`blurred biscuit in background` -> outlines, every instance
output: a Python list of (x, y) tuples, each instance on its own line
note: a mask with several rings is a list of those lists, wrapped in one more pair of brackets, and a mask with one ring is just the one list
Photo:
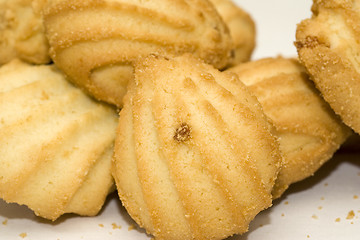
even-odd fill
[(49, 54), (49, 45), (45, 36), (41, 16), (36, 10), (36, 5), (35, 1), (29, 0), (0, 0), (0, 65), (4, 64), (16, 58), (19, 58), (24, 61), (36, 64), (45, 64), (51, 61)]

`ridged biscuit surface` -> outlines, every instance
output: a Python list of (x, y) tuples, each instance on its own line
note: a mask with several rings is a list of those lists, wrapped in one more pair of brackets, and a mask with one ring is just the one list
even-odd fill
[(360, 133), (360, 68), (359, 61), (360, 45), (359, 41), (360, 35), (360, 15), (359, 0), (350, 1), (348, 0), (333, 0), (325, 1), (315, 0), (312, 7), (313, 15), (311, 18), (303, 21), (298, 25), (296, 35), (296, 44), (300, 60), (308, 70), (317, 87), (320, 91), (324, 98), (345, 123), (358, 133)]
[(265, 113), (272, 121), (276, 129), (276, 135), (279, 137), (280, 147), (284, 157), (284, 162), (277, 179), (274, 187), (273, 194), (275, 198), (280, 197), (290, 184), (304, 179), (314, 174), (316, 170), (332, 157), (334, 153), (346, 139), (352, 131), (342, 123), (325, 101), (321, 98), (320, 94), (311, 81), (304, 68), (296, 59), (276, 58), (267, 58), (239, 65), (229, 69), (238, 75), (241, 81), (245, 83), (258, 99), (262, 105)]
[(271, 134), (272, 127), (266, 119), (256, 98), (250, 94), (234, 74), (223, 73), (189, 55), (171, 59), (151, 56), (135, 66), (135, 80), (131, 81), (120, 116), (115, 144), (114, 165), (114, 176), (120, 198), (130, 214), (140, 226), (144, 228), (157, 239), (221, 239), (247, 231), (249, 223), (260, 211), (270, 206), (272, 201), (271, 191), (278, 172), (281, 160), (277, 141)]
[(63, 75), (51, 65), (34, 66), (14, 60), (0, 68), (0, 197), (6, 201), (26, 205), (39, 216), (49, 219), (54, 220), (64, 213), (71, 212), (83, 215), (94, 215), (98, 213), (113, 185), (113, 181), (110, 170), (117, 119), (116, 111), (109, 107), (96, 102), (66, 81)]
[(230, 63), (230, 65), (235, 65), (240, 63), (249, 61), (250, 59), (256, 44), (256, 29), (255, 24), (251, 16), (243, 9), (237, 5), (234, 1), (230, 0), (210, 0), (214, 5), (228, 27), (230, 32), (234, 47), (233, 54), (234, 55), (233, 59)]
[(136, 1), (124, 0), (99, 0), (91, 1), (69, 0), (53, 0), (46, 3), (43, 12), (46, 32), (51, 48), (51, 56), (57, 66), (61, 69), (78, 85), (93, 95), (98, 99), (103, 100), (121, 107), (128, 81), (133, 78), (133, 63), (139, 57), (154, 53), (168, 55), (175, 55), (187, 52), (192, 53), (219, 68), (225, 67), (229, 60), (232, 48), (232, 42), (228, 30), (213, 5), (206, 0), (195, 0), (191, 1), (179, 0)]
[(33, 0), (0, 0), (0, 65), (7, 63), (13, 59), (18, 58), (31, 63), (39, 64), (50, 63), (49, 46), (44, 31), (41, 16), (34, 10), (35, 4)]

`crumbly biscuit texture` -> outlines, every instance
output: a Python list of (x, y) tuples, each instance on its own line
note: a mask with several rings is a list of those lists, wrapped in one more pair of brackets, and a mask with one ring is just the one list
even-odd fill
[(44, 29), (41, 16), (34, 8), (36, 4), (33, 0), (0, 0), (0, 66), (16, 58), (19, 58), (30, 63), (39, 64), (50, 63), (49, 49), (49, 45), (45, 36)]
[(262, 210), (270, 206), (272, 202), (271, 192), (282, 160), (277, 140), (271, 133), (273, 127), (266, 118), (257, 100), (238, 79), (235, 74), (224, 73), (188, 54), (170, 59), (152, 55), (135, 65), (135, 80), (130, 82), (129, 89), (124, 99), (124, 107), (121, 112), (115, 145), (113, 174), (117, 185), (119, 196), (129, 213), (141, 227), (158, 239), (222, 239), (232, 235), (246, 232), (250, 221)]
[(296, 38), (295, 44), (297, 48), (300, 59), (310, 74), (317, 87), (320, 91), (324, 98), (345, 123), (358, 133), (360, 133), (360, 68), (359, 61), (360, 45), (358, 40), (360, 37), (360, 19), (359, 0), (350, 1), (342, 0), (336, 0), (325, 1), (315, 0), (312, 7), (313, 15), (310, 19), (303, 20), (297, 27)]
[(322, 98), (307, 74), (305, 69), (297, 60), (279, 57), (277, 58), (268, 58), (242, 64), (229, 69), (231, 71), (237, 74), (241, 80), (255, 95), (263, 107), (265, 113), (272, 121), (276, 129), (276, 135), (279, 139), (280, 147), (284, 157), (284, 162), (277, 179), (273, 191), (274, 198), (280, 197), (290, 184), (304, 179), (314, 174), (325, 162), (331, 158), (336, 151), (351, 133), (351, 131), (339, 118)]
[(116, 128), (118, 119), (116, 111), (109, 106), (96, 102), (88, 96), (68, 82), (62, 74), (52, 65), (33, 66), (16, 59), (0, 68), (0, 197), (7, 202), (13, 202), (27, 206), (34, 211), (36, 215), (52, 220), (56, 219), (64, 213), (73, 213), (89, 216), (96, 215), (100, 210), (108, 194), (113, 188), (113, 179), (111, 173), (111, 161)]
[(223, 19), (227, 26), (228, 26), (233, 43), (233, 57), (228, 65), (233, 66), (240, 63), (249, 61), (250, 59), (256, 44), (256, 27), (254, 22), (251, 16), (243, 9), (236, 4), (231, 0), (210, 0), (214, 5)]
[(192, 1), (180, 0), (135, 1), (125, 0), (83, 1), (79, 0), (54, 0), (46, 2), (43, 11), (45, 29), (51, 47), (50, 54), (56, 65), (66, 73), (72, 81), (98, 99), (121, 107), (128, 81), (133, 78), (133, 64), (136, 59), (152, 53), (167, 55), (176, 55), (188, 52), (219, 68), (223, 68), (228, 64), (233, 46), (228, 29), (213, 5), (206, 0), (196, 0)]

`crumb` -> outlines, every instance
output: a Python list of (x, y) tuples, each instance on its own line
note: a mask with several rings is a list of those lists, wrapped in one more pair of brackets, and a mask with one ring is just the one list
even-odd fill
[(173, 138), (178, 142), (184, 142), (191, 138), (191, 127), (186, 123), (182, 123), (176, 130), (174, 135)]
[(133, 224), (132, 224), (128, 227), (128, 231), (130, 231), (136, 229), (136, 226)]
[(202, 73), (201, 76), (203, 79), (208, 80), (214, 80), (214, 76), (212, 74), (208, 73)]
[(109, 235), (112, 235), (112, 232), (109, 232)]
[(315, 215), (312, 215), (313, 220), (314, 219), (318, 219), (318, 216), (314, 214)]
[(261, 224), (260, 223), (259, 227), (263, 227), (265, 225)]
[(295, 46), (297, 49), (306, 48), (313, 48), (319, 45), (320, 43), (318, 38), (314, 36), (307, 36), (304, 41), (296, 41), (294, 42)]
[(320, 206), (319, 205), (318, 210), (320, 210), (324, 207)]
[(19, 234), (20, 237), (23, 238), (27, 237), (27, 233), (23, 233)]
[(283, 212), (281, 215), (283, 218), (285, 216)]
[(285, 201), (284, 204), (287, 205), (290, 203), (287, 201)]
[(353, 220), (351, 223), (352, 224), (354, 224)]
[(104, 227), (104, 225), (102, 224), (98, 224), (99, 227)]
[(310, 238), (309, 234), (308, 236), (307, 234), (307, 238)]
[(321, 197), (320, 200), (325, 200), (325, 198), (323, 197)]
[(346, 218), (347, 219), (353, 219), (355, 215), (354, 211), (352, 209), (348, 214)]
[(336, 222), (340, 222), (342, 220), (340, 218), (336, 218), (335, 221)]
[(117, 223), (112, 223), (112, 229), (121, 229), (121, 226), (116, 224)]
[(2, 223), (3, 225), (7, 225), (8, 221), (8, 219), (5, 219)]
[(353, 199), (358, 199), (358, 197), (359, 196), (355, 195), (354, 194)]
[(327, 187), (328, 185), (328, 183), (325, 183), (324, 186)]

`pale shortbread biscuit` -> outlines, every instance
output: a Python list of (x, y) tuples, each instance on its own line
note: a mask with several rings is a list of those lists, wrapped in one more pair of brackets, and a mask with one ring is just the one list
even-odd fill
[(249, 61), (250, 59), (256, 44), (256, 27), (254, 22), (251, 16), (243, 9), (236, 4), (231, 0), (210, 0), (214, 5), (223, 19), (227, 26), (228, 26), (233, 43), (234, 44), (233, 59), (230, 63), (230, 65), (235, 65), (240, 63)]
[(65, 80), (64, 76), (51, 65), (44, 65), (32, 66), (16, 59), (0, 67), (0, 197), (6, 201), (26, 205), (37, 215), (48, 219), (55, 220), (61, 215), (69, 212), (88, 216), (98, 214), (109, 192), (113, 187), (113, 179), (111, 175), (111, 161), (118, 117), (116, 111), (109, 106), (96, 102)]
[(168, 55), (175, 55), (187, 52), (192, 53), (219, 68), (225, 67), (229, 61), (232, 48), (232, 42), (228, 29), (212, 4), (205, 0), (168, 0), (146, 1), (118, 0), (89, 1), (75, 0), (51, 0), (46, 3), (43, 11), (45, 30), (51, 47), (50, 54), (55, 64), (67, 74), (73, 82), (90, 93), (98, 99), (121, 107), (128, 81), (133, 78), (133, 63), (137, 58), (153, 53)]
[(41, 15), (35, 10), (36, 5), (33, 0), (0, 0), (0, 65), (7, 63), (13, 59), (18, 58), (31, 63), (40, 64), (50, 63), (49, 49), (49, 45), (45, 36)]
[(311, 81), (304, 68), (296, 59), (276, 58), (268, 58), (242, 64), (229, 69), (231, 71), (237, 74), (242, 82), (245, 83), (258, 99), (262, 105), (265, 113), (272, 121), (276, 129), (276, 134), (279, 138), (280, 148), (284, 157), (284, 162), (275, 184), (273, 192), (274, 197), (277, 198), (287, 189), (290, 184), (304, 179), (314, 174), (316, 170), (329, 160), (350, 134), (351, 130), (342, 123), (325, 101), (321, 98), (320, 94)]
[(298, 25), (296, 35), (296, 46), (301, 61), (307, 69), (316, 85), (325, 99), (346, 124), (358, 133), (360, 133), (360, 62), (359, 58), (360, 50), (360, 7), (359, 9), (360, 0), (348, 1), (350, 0), (314, 0), (312, 8), (313, 16), (309, 19), (304, 20)]
[(234, 234), (240, 234), (247, 231), (249, 223), (259, 212), (272, 204), (271, 192), (282, 160), (278, 143), (271, 133), (272, 126), (267, 120), (257, 100), (239, 80), (235, 74), (223, 73), (189, 55), (169, 59), (151, 56), (135, 65), (135, 80), (130, 82), (128, 92), (124, 99), (124, 107), (121, 111), (115, 146), (113, 173), (120, 198), (133, 219), (157, 239), (222, 239)]

